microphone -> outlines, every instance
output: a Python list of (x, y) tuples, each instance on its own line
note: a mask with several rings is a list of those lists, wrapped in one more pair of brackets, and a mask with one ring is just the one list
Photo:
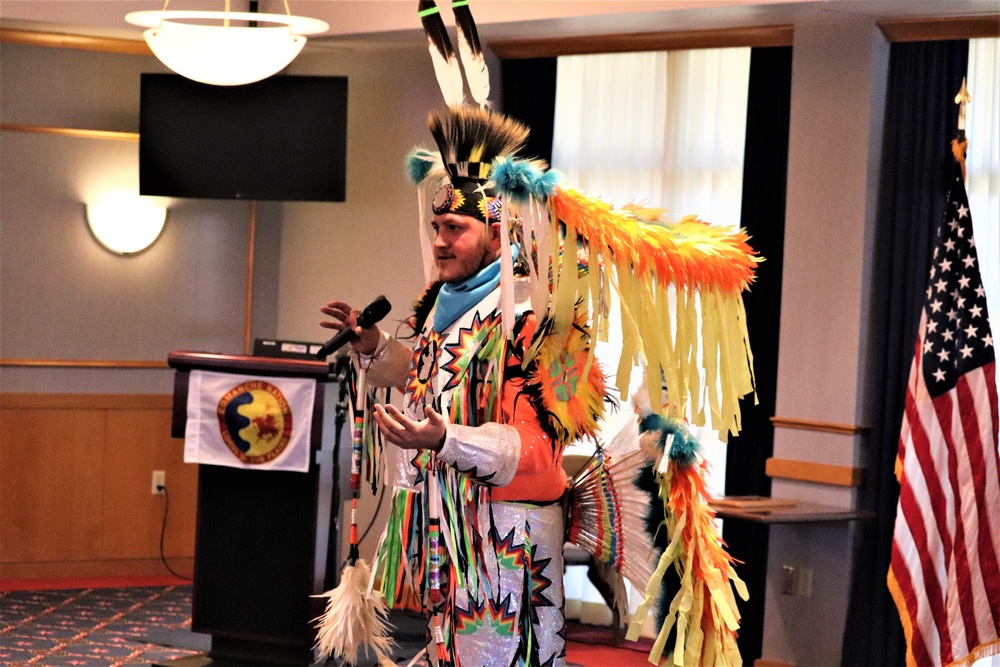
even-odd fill
[[(381, 294), (364, 309), (357, 319), (357, 325), (364, 329), (372, 327), (384, 318), (391, 311), (391, 303)], [(317, 353), (317, 358), (324, 361), (327, 356), (348, 342), (358, 338), (353, 329), (345, 324), (344, 328), (326, 342)]]

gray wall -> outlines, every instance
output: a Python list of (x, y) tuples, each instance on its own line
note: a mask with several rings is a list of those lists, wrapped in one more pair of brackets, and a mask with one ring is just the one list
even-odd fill
[[(779, 358), (776, 416), (852, 425), (868, 425), (870, 381), (867, 375), (873, 240), (889, 47), (871, 19), (847, 22), (795, 25)], [(776, 525), (770, 529), (763, 657), (796, 664), (839, 665), (852, 565), (853, 528), (849, 523)], [(861, 436), (775, 428), (774, 457), (798, 461), (864, 467)], [(854, 509), (857, 498), (853, 488), (775, 479), (771, 495), (846, 509)], [(794, 597), (782, 594), (783, 564), (813, 570), (812, 598)]]
[(283, 205), (282, 249), (278, 306), (279, 335), (284, 338), (315, 340), (325, 338), (317, 323), (321, 317), (318, 308), (331, 299), (345, 300), (361, 308), (381, 293), (394, 305), (384, 324), (392, 332), (397, 322), (407, 317), (424, 282), (417, 225), (416, 191), (404, 176), (405, 155), (416, 145), (434, 145), (426, 126), (427, 111), (442, 104), (426, 48), (377, 49), (360, 45), (353, 48), (329, 52), (320, 50), (304, 53), (291, 66), (292, 73), (343, 75), (349, 78), (347, 195), (344, 203), (289, 202)]
[[(84, 360), (164, 360), (173, 348), (235, 353), (242, 352), (249, 203), (245, 202), (166, 198), (169, 211), (163, 234), (151, 248), (134, 256), (119, 256), (105, 250), (91, 235), (85, 219), (85, 204), (109, 189), (138, 190), (138, 142), (4, 131), (0, 151), (0, 353), (5, 358)], [(3, 122), (99, 130), (137, 132), (140, 72), (163, 70), (155, 58), (47, 48), (3, 43), (0, 52), (3, 63), (0, 112)], [(168, 393), (173, 389), (168, 370), (76, 369), (67, 370), (4, 367), (0, 373), (2, 391), (117, 392)], [(280, 206), (263, 202), (258, 208), (254, 333), (265, 337), (276, 332), (277, 269), (280, 250)]]

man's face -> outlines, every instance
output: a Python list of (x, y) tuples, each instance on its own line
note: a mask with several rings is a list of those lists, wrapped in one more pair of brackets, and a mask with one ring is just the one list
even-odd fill
[(438, 272), (438, 279), (445, 282), (459, 282), (471, 276), (499, 257), (498, 224), (488, 225), (472, 217), (449, 213), (434, 216), (432, 223), (435, 234), (433, 247), (435, 262)]

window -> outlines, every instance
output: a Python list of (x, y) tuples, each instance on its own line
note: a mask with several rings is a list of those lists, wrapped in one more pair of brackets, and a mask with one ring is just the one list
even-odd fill
[(970, 39), (967, 86), (973, 101), (966, 106), (967, 120), (966, 128), (969, 141), (967, 160), (967, 190), (981, 272), (987, 299), (987, 307), (991, 320), (991, 330), (995, 341), (1000, 327), (1000, 39)]

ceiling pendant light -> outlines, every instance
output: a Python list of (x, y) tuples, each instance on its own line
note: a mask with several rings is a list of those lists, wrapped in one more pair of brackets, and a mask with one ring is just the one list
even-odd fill
[(229, 11), (230, 0), (225, 1), (225, 11), (167, 10), (168, 0), (161, 11), (140, 11), (127, 14), (124, 19), (132, 24), (145, 27), (144, 38), (156, 57), (173, 71), (185, 77), (207, 84), (228, 86), (246, 84), (267, 78), (287, 66), (301, 51), (307, 40), (304, 36), (326, 32), (330, 26), (321, 20), (291, 15), (285, 0), (286, 15)]

